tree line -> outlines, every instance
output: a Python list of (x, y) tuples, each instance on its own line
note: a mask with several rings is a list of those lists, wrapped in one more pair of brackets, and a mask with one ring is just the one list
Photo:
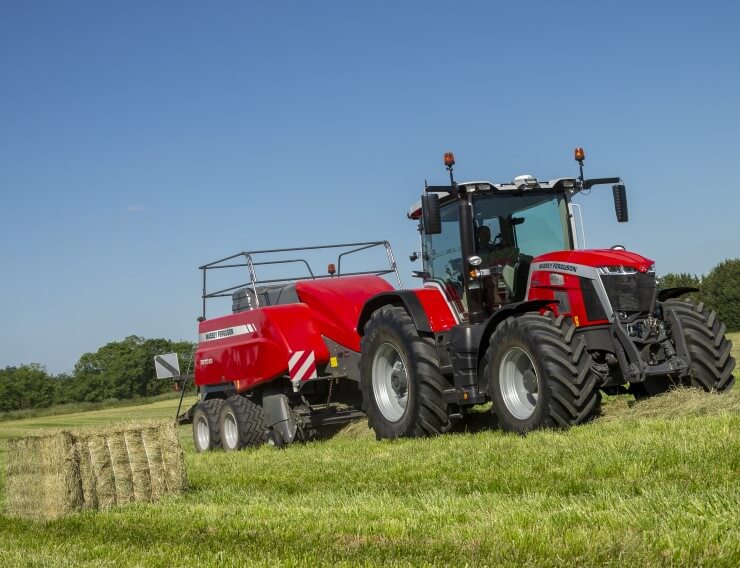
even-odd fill
[(127, 399), (152, 396), (165, 393), (172, 389), (172, 381), (156, 379), (153, 359), (155, 355), (176, 351), (180, 358), (181, 372), (186, 373), (194, 352), (195, 345), (191, 342), (162, 339), (146, 339), (136, 336), (129, 336), (123, 340), (106, 344), (95, 352), (82, 354), (72, 373), (55, 375), (49, 373), (38, 363), (0, 369), (0, 411), (46, 408), (53, 405), (77, 402), (99, 402), (112, 399)]
[(718, 319), (726, 325), (727, 331), (740, 331), (740, 258), (725, 260), (713, 268), (708, 275), (703, 276), (687, 273), (668, 273), (660, 278), (659, 288), (685, 287), (698, 288), (698, 292), (690, 293), (683, 297), (696, 303), (702, 302), (717, 312)]

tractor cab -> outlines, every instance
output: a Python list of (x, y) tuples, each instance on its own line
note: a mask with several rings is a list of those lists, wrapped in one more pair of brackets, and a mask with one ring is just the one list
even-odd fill
[[(574, 250), (575, 243), (568, 189), (575, 186), (575, 180), (555, 180), (542, 184), (530, 176), (523, 176), (509, 184), (494, 184), (486, 181), (459, 184), (469, 196), (472, 208), (474, 256), (481, 260), (474, 268), (481, 275), (478, 279), (484, 312), (489, 315), (504, 304), (525, 300), (530, 263), (534, 257), (556, 250)], [(468, 312), (468, 296), (465, 285), (458, 203), (448, 195), (440, 198), (440, 233), (426, 232), (420, 222), (422, 244), (423, 276), (426, 282), (442, 285), (462, 317)], [(412, 210), (410, 217), (414, 218), (416, 211)], [(523, 177), (527, 183), (519, 183)]]
[(575, 157), (582, 169), (579, 177), (540, 181), (530, 175), (522, 175), (507, 183), (494, 183), (486, 181), (456, 183), (453, 177), (454, 156), (450, 153), (445, 155), (445, 164), (450, 174), (450, 186), (425, 186), (425, 193), (409, 212), (409, 218), (418, 220), (424, 269), (416, 274), (424, 279), (425, 285), (441, 287), (456, 310), (461, 321), (482, 322), (501, 307), (526, 300), (531, 262), (537, 257), (555, 251), (570, 251), (578, 248), (571, 198), (577, 193), (599, 184), (612, 184), (618, 221), (627, 221), (625, 188), (620, 178), (583, 179), (584, 150), (577, 148)]

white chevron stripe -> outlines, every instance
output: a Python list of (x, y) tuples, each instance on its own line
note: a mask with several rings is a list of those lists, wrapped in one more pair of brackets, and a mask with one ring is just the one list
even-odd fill
[(295, 351), (291, 356), (289, 360), (289, 371), (292, 371), (293, 368), (300, 360), (303, 357), (304, 351)]
[(313, 352), (309, 352), (308, 356), (303, 364), (299, 370), (295, 373), (294, 378), (295, 380), (307, 378), (316, 378), (316, 374), (315, 369), (310, 377), (303, 377), (308, 371), (315, 363), (315, 355)]

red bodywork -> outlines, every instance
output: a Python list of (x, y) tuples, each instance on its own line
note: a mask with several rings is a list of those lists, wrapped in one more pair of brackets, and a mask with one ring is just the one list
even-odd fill
[(377, 276), (349, 276), (297, 282), (295, 286), (300, 303), (258, 308), (203, 321), (199, 325), (199, 342), (195, 360), (195, 381), (198, 386), (234, 382), (238, 391), (242, 392), (287, 373), (290, 356), (298, 351), (314, 351), (317, 366), (328, 364), (329, 353), (322, 336), (354, 351), (360, 351), (360, 340), (356, 327), (362, 307), (371, 296), (394, 289), (389, 283)]
[(436, 333), (447, 331), (457, 324), (455, 317), (449, 304), (443, 295), (441, 290), (436, 287), (432, 288), (428, 288), (413, 290), (419, 300), (427, 317), (431, 330)]
[(533, 263), (549, 261), (565, 262), (590, 267), (613, 266), (625, 266), (633, 268), (641, 272), (646, 272), (653, 263), (653, 261), (635, 253), (621, 250), (603, 249), (592, 249), (590, 250), (584, 250), (558, 251), (544, 254), (533, 259)]
[[(561, 296), (561, 302), (552, 306), (555, 313), (572, 316), (577, 326), (599, 325), (608, 323), (607, 319), (590, 320), (587, 315), (581, 283), (581, 277), (593, 279), (597, 277), (596, 273), (590, 274), (572, 274), (554, 267), (546, 270), (533, 270), (530, 274), (530, 284), (528, 300), (554, 300)], [(623, 266), (632, 268), (641, 272), (646, 272), (653, 264), (652, 260), (632, 252), (608, 249), (560, 251), (545, 254), (537, 257), (532, 261), (532, 265), (543, 262), (564, 263), (593, 269), (604, 266)], [(565, 278), (562, 286), (553, 285), (550, 279), (550, 272), (556, 272)], [(567, 298), (567, 304), (562, 301), (563, 293)]]

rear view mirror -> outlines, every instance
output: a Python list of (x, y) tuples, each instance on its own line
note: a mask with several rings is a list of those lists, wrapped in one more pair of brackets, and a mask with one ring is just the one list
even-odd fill
[(441, 221), (439, 201), (439, 196), (434, 193), (429, 193), (421, 195), (422, 211), (422, 221), (424, 234), (428, 235), (441, 233)]
[(614, 202), (616, 215), (618, 222), (628, 222), (628, 210), (625, 185), (620, 183), (612, 187), (613, 191)]

